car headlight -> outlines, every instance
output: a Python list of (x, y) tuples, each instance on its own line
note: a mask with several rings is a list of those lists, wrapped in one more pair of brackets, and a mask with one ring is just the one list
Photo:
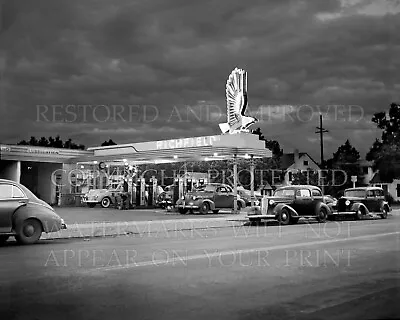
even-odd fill
[(276, 202), (274, 200), (269, 200), (269, 205), (272, 205)]
[(197, 200), (199, 198), (195, 196), (192, 197), (193, 200)]
[(98, 195), (95, 195), (94, 198), (97, 199), (98, 197)]
[(181, 200), (184, 200), (186, 198), (183, 196), (182, 195)]
[(351, 202), (348, 200), (346, 200), (345, 205), (348, 206), (349, 206)]

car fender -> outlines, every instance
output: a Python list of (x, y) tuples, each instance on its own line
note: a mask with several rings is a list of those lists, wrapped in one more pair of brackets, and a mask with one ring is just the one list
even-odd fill
[(291, 217), (299, 217), (299, 214), (291, 207), (285, 204), (279, 204), (274, 208), (274, 212), (277, 217), (283, 208), (284, 208), (288, 209), (291, 215)]
[(199, 201), (199, 207), (205, 202), (207, 202), (209, 204), (210, 210), (215, 210), (215, 205), (214, 201), (213, 201), (210, 199), (201, 199), (203, 200)]
[(242, 199), (237, 199), (237, 202), (241, 203), (242, 208), (245, 208), (246, 206), (246, 202), (241, 198)]
[(27, 204), (29, 205), (19, 207), (14, 213), (12, 220), (13, 230), (16, 231), (16, 226), (23, 222), (23, 221), (27, 219), (32, 218), (36, 219), (40, 221), (44, 232), (48, 233), (51, 232), (55, 232), (61, 230), (62, 226), (62, 220), (55, 212), (44, 206), (38, 205), (31, 205)]
[(351, 208), (351, 211), (357, 212), (358, 210), (363, 209), (365, 213), (365, 214), (369, 214), (369, 211), (366, 206), (362, 203), (354, 203)]
[(383, 201), (381, 207), (381, 212), (382, 210), (382, 209), (386, 207), (387, 212), (390, 212), (392, 209), (387, 201)]
[(332, 208), (328, 205), (322, 202), (321, 202), (316, 206), (315, 211), (315, 215), (319, 215), (318, 214), (321, 208), (324, 208), (326, 210), (327, 214), (333, 213), (332, 212)]

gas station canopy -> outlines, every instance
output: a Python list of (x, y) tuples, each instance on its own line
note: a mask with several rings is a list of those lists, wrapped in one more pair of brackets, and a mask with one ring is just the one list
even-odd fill
[(265, 147), (264, 141), (259, 140), (258, 135), (245, 132), (241, 132), (234, 134), (227, 134), (176, 139), (125, 144), (118, 145), (88, 148), (88, 151), (92, 151), (93, 155), (72, 159), (76, 162), (85, 162), (89, 163), (94, 161), (101, 162), (128, 162), (132, 164), (159, 163), (166, 163), (190, 161), (201, 161), (224, 160), (236, 158), (260, 158), (271, 157), (271, 151)]

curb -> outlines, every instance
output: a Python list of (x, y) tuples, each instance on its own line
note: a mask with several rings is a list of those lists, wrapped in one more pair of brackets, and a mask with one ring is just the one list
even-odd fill
[(196, 219), (166, 220), (153, 221), (113, 222), (97, 222), (82, 224), (75, 224), (67, 225), (68, 229), (52, 233), (43, 233), (41, 239), (59, 239), (82, 238), (107, 237), (111, 236), (136, 234), (137, 235), (145, 235), (166, 233), (169, 232), (200, 229), (225, 228), (236, 226), (242, 226), (244, 222), (249, 221), (243, 217), (232, 217), (230, 218)]

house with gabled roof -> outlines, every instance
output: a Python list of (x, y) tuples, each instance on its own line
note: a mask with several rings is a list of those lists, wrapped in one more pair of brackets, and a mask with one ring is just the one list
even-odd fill
[(280, 160), (280, 164), (279, 168), (284, 172), (283, 180), (279, 183), (274, 183), (274, 187), (281, 186), (291, 185), (293, 180), (293, 175), (298, 171), (303, 171), (310, 170), (316, 172), (321, 169), (319, 165), (309, 154), (305, 152), (300, 152), (296, 148), (293, 153), (285, 153), (281, 156)]

